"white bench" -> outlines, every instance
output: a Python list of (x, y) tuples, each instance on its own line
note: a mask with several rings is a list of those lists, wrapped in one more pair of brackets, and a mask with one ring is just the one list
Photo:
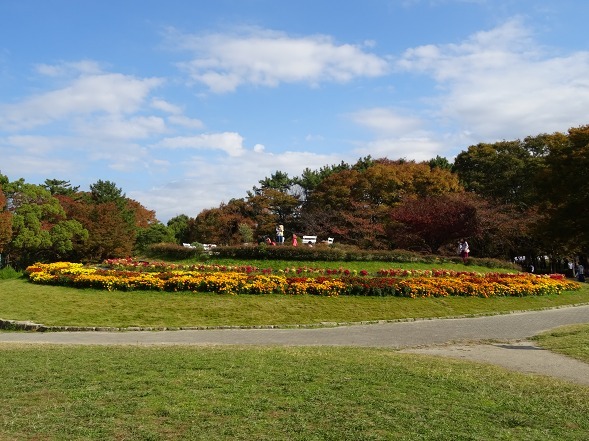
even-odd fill
[[(207, 251), (211, 251), (213, 247), (214, 248), (218, 246), (215, 244), (202, 244), (204, 250)], [(196, 247), (188, 243), (183, 243), (183, 246), (187, 248), (196, 248)]]
[(331, 245), (332, 243), (333, 245), (334, 239), (333, 237), (329, 237), (327, 240), (327, 244)]
[(305, 244), (315, 244), (317, 240), (317, 236), (303, 236), (302, 239), (302, 243)]

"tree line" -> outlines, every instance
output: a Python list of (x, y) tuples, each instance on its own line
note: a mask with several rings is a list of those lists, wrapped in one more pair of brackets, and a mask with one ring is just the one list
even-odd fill
[(23, 179), (11, 182), (0, 173), (0, 255), (5, 263), (10, 259), (16, 267), (38, 261), (57, 260), (94, 261), (140, 253), (153, 243), (214, 243), (220, 245), (254, 244), (274, 235), (276, 224), (284, 225), (287, 236), (316, 235), (320, 238), (335, 237), (336, 243), (368, 249), (402, 249), (435, 254), (455, 253), (456, 243), (461, 237), (468, 240), (475, 256), (513, 260), (517, 256), (549, 256), (555, 259), (586, 259), (588, 249), (589, 155), (589, 129), (588, 125), (569, 129), (567, 133), (542, 134), (519, 140), (475, 144), (458, 154), (453, 163), (439, 156), (424, 162), (365, 157), (352, 164), (325, 165), (317, 170), (305, 169), (297, 178), (278, 171), (261, 180), (243, 197), (220, 203), (219, 207), (203, 210), (194, 217), (183, 214), (170, 219), (165, 225), (157, 220), (154, 213), (126, 196), (112, 181), (98, 181), (85, 192), (63, 180), (49, 179), (42, 185), (27, 184)]

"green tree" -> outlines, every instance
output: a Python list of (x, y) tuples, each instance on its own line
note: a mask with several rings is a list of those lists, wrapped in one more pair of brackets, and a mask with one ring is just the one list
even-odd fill
[(306, 201), (312, 193), (324, 179), (333, 174), (346, 170), (364, 171), (374, 164), (374, 160), (369, 156), (363, 158), (359, 158), (357, 162), (353, 165), (349, 165), (343, 161), (339, 164), (324, 166), (320, 167), (319, 170), (312, 170), (308, 168), (305, 168), (301, 176), (293, 179), (293, 183), (301, 189), (299, 193), (303, 201)]
[(253, 187), (254, 194), (258, 194), (262, 192), (267, 189), (274, 189), (284, 193), (287, 193), (291, 188), (293, 184), (293, 179), (289, 178), (288, 174), (280, 171), (277, 171), (271, 175), (270, 178), (265, 178), (259, 181), (260, 187)]
[(189, 230), (189, 218), (186, 214), (182, 214), (172, 218), (167, 222), (167, 226), (173, 234), (175, 238), (175, 242), (179, 244), (184, 243), (190, 243)]
[(135, 246), (135, 250), (141, 252), (145, 251), (150, 245), (160, 243), (175, 243), (176, 239), (171, 229), (160, 222), (149, 225), (147, 228), (143, 228), (138, 231)]
[(545, 197), (542, 207), (548, 215), (545, 227), (544, 234), (550, 237), (552, 241), (566, 246), (564, 252), (588, 254), (589, 248), (589, 125), (569, 129), (567, 137), (554, 134), (555, 142), (550, 143), (546, 161), (548, 165), (541, 177), (540, 181)]
[(90, 185), (90, 192), (92, 200), (96, 203), (115, 202), (117, 203), (126, 197), (122, 191), (122, 189), (118, 188), (114, 182), (98, 180), (96, 183)]
[(46, 189), (53, 195), (64, 195), (71, 196), (79, 191), (79, 186), (73, 187), (69, 181), (54, 179), (46, 179), (43, 186)]
[(457, 173), (466, 190), (474, 192), (479, 195), (500, 203), (511, 204), (524, 208), (536, 205), (538, 193), (536, 187), (538, 173), (544, 164), (544, 160), (533, 140), (528, 138), (527, 142), (515, 141), (503, 141), (492, 144), (482, 143), (469, 147), (466, 152), (462, 152), (455, 158), (453, 170)]
[(253, 212), (256, 213), (254, 221), (258, 223), (262, 234), (271, 234), (277, 224), (290, 225), (294, 224), (300, 205), (300, 201), (297, 197), (273, 188), (266, 188), (254, 196), (250, 194), (247, 200), (248, 205), (252, 207)]
[(253, 242), (254, 238), (254, 233), (252, 227), (248, 224), (246, 223), (242, 223), (238, 225), (238, 229), (244, 243), (249, 243)]
[(452, 170), (453, 164), (449, 162), (447, 158), (438, 155), (434, 158), (429, 160), (428, 163), (431, 168), (439, 168), (448, 170)]
[(11, 213), (12, 221), (12, 237), (10, 243), (5, 246), (6, 251), (10, 254), (17, 266), (23, 267), (36, 261), (50, 261), (67, 258), (74, 249), (75, 244), (84, 243), (88, 237), (88, 233), (78, 221), (67, 219), (66, 214), (59, 201), (40, 185), (28, 184), (22, 179), (4, 185), (8, 209)]

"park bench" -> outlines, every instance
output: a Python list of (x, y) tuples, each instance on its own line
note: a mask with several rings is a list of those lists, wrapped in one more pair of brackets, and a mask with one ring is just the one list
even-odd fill
[[(302, 239), (302, 243), (305, 244), (315, 244), (317, 241), (317, 236), (303, 236)], [(325, 243), (329, 245), (333, 244), (334, 240), (334, 237), (330, 237), (326, 240), (322, 241), (322, 243)]]
[[(202, 244), (204, 250), (206, 251), (210, 251), (218, 245), (214, 244)], [(196, 247), (188, 243), (183, 243), (183, 246), (189, 248), (196, 248)]]

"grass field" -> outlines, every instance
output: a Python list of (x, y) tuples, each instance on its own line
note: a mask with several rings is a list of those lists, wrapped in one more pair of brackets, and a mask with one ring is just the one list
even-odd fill
[[(0, 344), (0, 440), (322, 440), (586, 440), (589, 433), (589, 388), (539, 376), (519, 374), (495, 366), (400, 353), (383, 349), (307, 347), (98, 347)], [(384, 298), (343, 298), (264, 296), (230, 296), (136, 292), (106, 292), (34, 285), (22, 279), (0, 280), (0, 317), (54, 324), (126, 326), (235, 325), (307, 323), (326, 321), (352, 321), (488, 313), (589, 302), (589, 289), (546, 297), (484, 299), (470, 298), (418, 299)], [(589, 326), (576, 326), (556, 330), (538, 337), (539, 344), (589, 361)]]
[(0, 439), (9, 440), (426, 440), (585, 440), (589, 431), (589, 389), (541, 377), (522, 375), (491, 366), (396, 353), (388, 350), (341, 348), (159, 348), (137, 347), (113, 348), (85, 347), (28, 347), (0, 346), (0, 370), (3, 379), (0, 383)]

